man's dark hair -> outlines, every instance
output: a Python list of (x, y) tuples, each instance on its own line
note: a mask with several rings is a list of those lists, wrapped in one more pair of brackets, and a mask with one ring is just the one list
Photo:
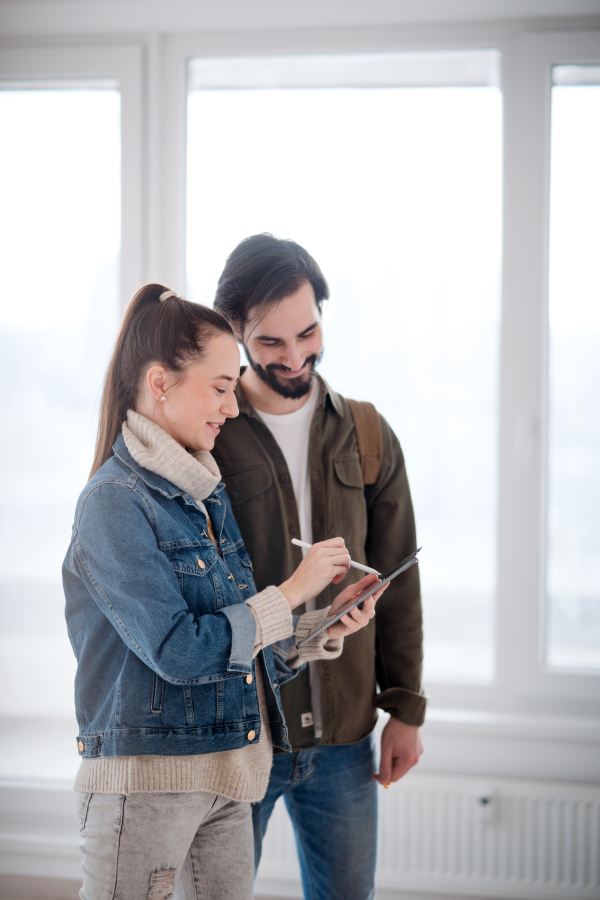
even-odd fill
[(323, 301), (329, 298), (329, 287), (317, 263), (306, 250), (292, 240), (277, 238), (267, 232), (243, 239), (229, 256), (219, 280), (213, 307), (224, 316), (241, 335), (251, 311), (264, 310), (299, 290), (303, 283), (308, 281), (313, 289), (318, 310), (321, 311)]

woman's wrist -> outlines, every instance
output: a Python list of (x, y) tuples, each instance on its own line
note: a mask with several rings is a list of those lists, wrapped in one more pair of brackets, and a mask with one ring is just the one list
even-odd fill
[(277, 587), (286, 598), (292, 610), (306, 601), (307, 598), (304, 597), (303, 592), (292, 576), (292, 577)]

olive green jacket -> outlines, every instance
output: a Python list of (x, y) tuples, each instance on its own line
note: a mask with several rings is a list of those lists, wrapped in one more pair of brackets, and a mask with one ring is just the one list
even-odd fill
[[(313, 542), (342, 535), (352, 559), (384, 572), (416, 549), (414, 516), (402, 451), (395, 435), (382, 417), (383, 461), (375, 485), (364, 488), (354, 423), (347, 401), (320, 379), (321, 398), (311, 424), (309, 454), (311, 480)], [(337, 660), (320, 662), (323, 744), (351, 744), (364, 738), (374, 728), (378, 707), (409, 724), (422, 725), (426, 702), (421, 690), (422, 652), (422, 618), (418, 566), (414, 566), (393, 581), (377, 604), (375, 618), (362, 630), (345, 638), (343, 654)], [(285, 459), (273, 435), (246, 400), (238, 384), (239, 418), (227, 420), (213, 450), (253, 567), (257, 590), (286, 581), (302, 560), (301, 550), (290, 542), (292, 537), (299, 536), (299, 521), (294, 493)], [(282, 702), (294, 750), (315, 745), (313, 727), (302, 727), (301, 715), (311, 711), (308, 669), (282, 687)], [(359, 579), (362, 573), (352, 568), (342, 586), (330, 586), (317, 599), (318, 609), (329, 605), (345, 584)]]

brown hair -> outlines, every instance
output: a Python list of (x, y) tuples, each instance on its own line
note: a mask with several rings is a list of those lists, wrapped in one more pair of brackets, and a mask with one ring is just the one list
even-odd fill
[(161, 303), (159, 296), (170, 289), (158, 284), (148, 284), (141, 288), (132, 299), (125, 313), (112, 358), (107, 369), (101, 403), (95, 454), (90, 477), (112, 456), (112, 447), (120, 432), (128, 410), (134, 408), (144, 372), (152, 364), (161, 365), (171, 371), (181, 372), (189, 360), (201, 358), (205, 355), (207, 342), (217, 333), (233, 334), (231, 327), (224, 317), (210, 308), (171, 295)]
[(314, 259), (303, 247), (290, 239), (280, 239), (268, 233), (252, 235), (241, 241), (229, 256), (219, 280), (214, 303), (214, 307), (228, 319), (241, 335), (251, 312), (255, 310), (264, 311), (300, 289), (307, 280), (313, 288), (317, 307), (320, 313), (324, 299), (329, 299), (329, 287), (320, 268)]

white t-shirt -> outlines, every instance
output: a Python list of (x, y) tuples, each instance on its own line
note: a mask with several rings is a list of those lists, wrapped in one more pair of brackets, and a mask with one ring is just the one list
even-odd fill
[[(318, 383), (314, 383), (309, 397), (306, 403), (296, 411), (281, 415), (269, 414), (255, 409), (257, 415), (263, 420), (275, 438), (283, 454), (289, 471), (298, 511), (300, 530), (300, 539), (308, 543), (312, 543), (312, 508), (308, 451), (309, 451), (310, 428), (313, 416), (318, 404), (320, 393)], [(320, 683), (318, 661), (310, 661), (309, 668), (313, 722), (307, 721), (304, 715), (302, 724), (306, 726), (313, 724), (316, 738), (320, 738), (322, 733)], [(316, 608), (315, 599), (306, 604), (307, 612)]]

